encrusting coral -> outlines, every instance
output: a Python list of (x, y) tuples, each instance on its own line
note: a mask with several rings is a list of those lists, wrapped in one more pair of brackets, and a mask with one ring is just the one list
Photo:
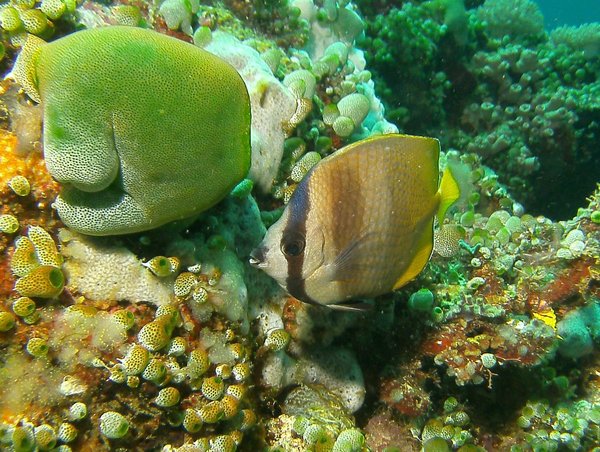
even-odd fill
[[(192, 216), (212, 206), (226, 195), (246, 174), (250, 161), (250, 111), (248, 97), (244, 84), (234, 69), (221, 60), (194, 46), (153, 32), (132, 27), (112, 27), (76, 33), (48, 44), (33, 36), (29, 36), (11, 73), (34, 101), (44, 103), (44, 158), (49, 171), (64, 187), (54, 204), (62, 221), (72, 229), (92, 235), (104, 235), (142, 231), (167, 222)], [(169, 103), (156, 102), (160, 99), (170, 99)], [(167, 55), (177, 53), (175, 60)], [(119, 80), (118, 88), (112, 81)]]

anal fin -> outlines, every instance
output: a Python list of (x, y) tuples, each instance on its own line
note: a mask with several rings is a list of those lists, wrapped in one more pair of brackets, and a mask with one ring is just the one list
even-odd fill
[(354, 301), (351, 300), (349, 301), (336, 304), (329, 304), (327, 305), (330, 309), (339, 311), (352, 312), (365, 312), (373, 309), (373, 304), (363, 301), (358, 300)]
[(423, 269), (428, 262), (431, 256), (433, 248), (433, 218), (424, 227), (423, 232), (417, 243), (415, 255), (407, 268), (394, 285), (393, 289), (395, 290), (401, 288), (417, 276)]

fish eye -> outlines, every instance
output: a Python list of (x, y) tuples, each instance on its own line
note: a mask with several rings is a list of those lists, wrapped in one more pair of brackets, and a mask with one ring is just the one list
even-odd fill
[(305, 240), (302, 238), (297, 238), (295, 239), (286, 241), (281, 243), (281, 249), (284, 255), (294, 257), (299, 255), (303, 252), (305, 245)]

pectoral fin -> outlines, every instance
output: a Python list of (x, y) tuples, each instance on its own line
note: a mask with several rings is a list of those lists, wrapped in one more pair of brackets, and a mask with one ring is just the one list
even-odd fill
[(363, 269), (368, 266), (365, 262), (364, 256), (370, 253), (376, 253), (378, 247), (382, 246), (381, 242), (376, 232), (370, 232), (361, 235), (347, 245), (337, 256), (331, 265), (330, 276), (330, 281), (343, 281), (353, 279)]

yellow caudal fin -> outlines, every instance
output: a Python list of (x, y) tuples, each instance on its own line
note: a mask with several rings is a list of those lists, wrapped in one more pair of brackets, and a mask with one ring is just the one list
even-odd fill
[(443, 174), (439, 190), (440, 198), (440, 202), (437, 214), (438, 224), (442, 224), (448, 209), (460, 196), (460, 189), (449, 167), (447, 167)]
[(428, 262), (431, 256), (433, 248), (433, 218), (425, 226), (422, 234), (417, 244), (415, 256), (413, 258), (408, 267), (396, 282), (393, 288), (395, 290), (400, 288), (412, 280), (421, 272)]

